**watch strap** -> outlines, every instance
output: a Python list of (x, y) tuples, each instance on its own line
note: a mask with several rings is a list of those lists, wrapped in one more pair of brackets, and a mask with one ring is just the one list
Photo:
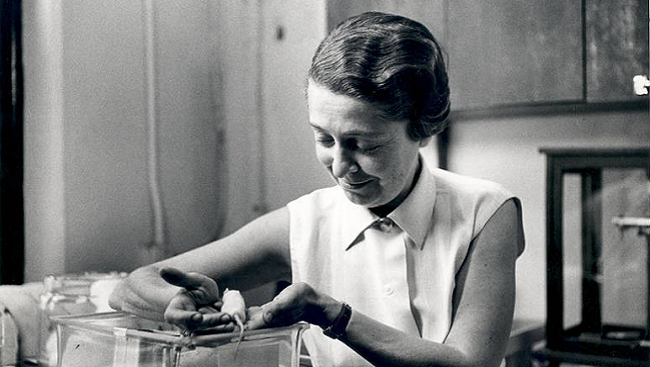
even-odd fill
[(345, 334), (345, 330), (350, 320), (352, 311), (351, 307), (347, 303), (343, 302), (342, 305), (341, 310), (334, 321), (331, 325), (323, 329), (323, 333), (327, 336), (334, 339), (339, 339)]

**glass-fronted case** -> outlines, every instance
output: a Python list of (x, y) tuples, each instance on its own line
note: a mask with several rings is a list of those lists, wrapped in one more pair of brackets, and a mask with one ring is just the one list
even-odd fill
[(649, 149), (541, 149), (547, 159), (547, 302), (546, 346), (538, 353), (539, 358), (547, 361), (618, 366), (648, 366), (650, 359), (650, 280), (648, 255), (649, 245), (650, 212)]

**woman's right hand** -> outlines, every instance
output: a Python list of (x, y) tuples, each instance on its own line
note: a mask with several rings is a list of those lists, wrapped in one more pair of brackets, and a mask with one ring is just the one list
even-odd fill
[(185, 272), (169, 267), (164, 267), (159, 270), (160, 276), (168, 283), (181, 288), (170, 301), (165, 310), (164, 315), (165, 321), (190, 331), (202, 329), (212, 329), (216, 332), (226, 332), (235, 330), (234, 320), (228, 314), (220, 312), (221, 304), (219, 297), (219, 289), (217, 283), (211, 278), (197, 272)]

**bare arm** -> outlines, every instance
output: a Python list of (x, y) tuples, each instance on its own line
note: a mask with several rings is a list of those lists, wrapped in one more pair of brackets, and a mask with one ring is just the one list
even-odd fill
[(288, 209), (282, 208), (256, 219), (231, 235), (222, 239), (168, 259), (137, 269), (130, 274), (127, 279), (117, 286), (110, 299), (110, 306), (116, 309), (155, 319), (162, 319), (164, 312), (170, 301), (179, 291), (179, 287), (173, 286), (163, 280), (159, 274), (160, 268), (171, 267), (189, 274), (201, 283), (201, 275), (205, 275), (217, 282), (219, 287), (246, 290), (270, 282), (286, 279), (290, 277), (289, 224)]
[[(471, 246), (467, 257), (457, 277), (457, 284), (454, 299), (454, 317), (452, 327), (444, 343), (436, 343), (397, 330), (354, 310), (342, 341), (376, 366), (497, 366), (503, 357), (510, 331), (514, 307), (515, 285), (515, 263), (520, 242), (523, 238), (518, 208), (512, 200), (505, 203), (493, 216)], [(329, 296), (320, 293), (305, 284), (295, 284), (284, 290), (274, 301), (262, 306), (258, 316), (250, 321), (252, 326), (256, 323), (285, 324), (300, 319), (322, 326), (331, 324), (341, 309), (341, 303)]]

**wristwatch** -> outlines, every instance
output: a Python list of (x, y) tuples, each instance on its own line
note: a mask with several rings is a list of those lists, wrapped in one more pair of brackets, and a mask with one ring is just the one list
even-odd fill
[(343, 302), (342, 307), (340, 312), (334, 321), (331, 325), (323, 329), (323, 333), (327, 336), (334, 339), (339, 339), (345, 334), (345, 330), (348, 324), (351, 317), (352, 309), (347, 303)]

